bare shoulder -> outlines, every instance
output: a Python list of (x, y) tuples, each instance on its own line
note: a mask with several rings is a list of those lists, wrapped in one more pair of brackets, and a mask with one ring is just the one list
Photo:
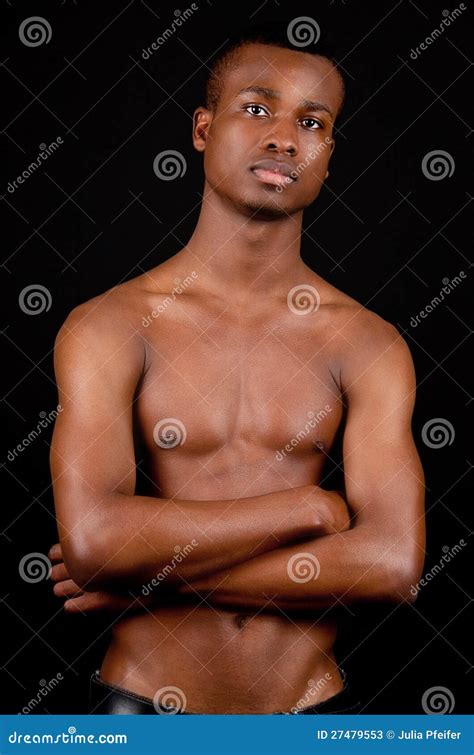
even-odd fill
[(60, 360), (75, 361), (79, 359), (85, 361), (100, 360), (104, 362), (108, 360), (116, 361), (121, 360), (126, 363), (143, 364), (144, 349), (138, 320), (141, 309), (140, 301), (143, 284), (139, 277), (130, 281), (116, 286), (98, 295), (75, 307), (69, 314), (58, 332), (55, 342), (55, 361)]
[(352, 307), (341, 313), (341, 335), (345, 340), (345, 348), (341, 348), (341, 389), (349, 394), (355, 395), (364, 391), (376, 392), (384, 395), (386, 400), (390, 400), (390, 396), (414, 395), (416, 380), (412, 356), (407, 342), (395, 326), (374, 312), (364, 307)]
[(370, 379), (381, 381), (386, 380), (392, 385), (396, 384), (414, 387), (415, 377), (412, 355), (406, 340), (394, 325), (350, 296), (327, 284), (323, 289), (327, 321), (333, 344), (333, 350), (339, 370), (340, 385), (341, 391), (358, 381), (360, 385)]

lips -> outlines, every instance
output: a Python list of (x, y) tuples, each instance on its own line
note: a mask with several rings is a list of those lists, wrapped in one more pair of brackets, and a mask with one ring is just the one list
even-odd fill
[(294, 167), (290, 164), (286, 162), (273, 159), (263, 159), (251, 166), (251, 170), (258, 179), (264, 183), (279, 186), (284, 186), (289, 184), (296, 180), (294, 176)]

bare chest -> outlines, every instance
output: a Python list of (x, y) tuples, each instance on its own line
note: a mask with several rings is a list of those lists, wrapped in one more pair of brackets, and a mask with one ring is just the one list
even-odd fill
[(333, 362), (331, 341), (321, 324), (283, 315), (271, 318), (224, 313), (214, 318), (192, 318), (180, 316), (155, 322), (147, 334), (149, 360), (136, 405), (137, 416), (145, 444), (152, 455), (167, 455), (172, 451), (194, 456), (209, 457), (225, 447), (243, 455), (248, 460), (266, 454), (291, 453), (298, 456), (323, 452), (331, 446), (342, 416), (340, 392), (334, 376), (338, 367)]

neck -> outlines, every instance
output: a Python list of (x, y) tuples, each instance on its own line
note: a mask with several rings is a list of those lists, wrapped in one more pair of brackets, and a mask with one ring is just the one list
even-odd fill
[(300, 255), (302, 219), (302, 211), (275, 219), (263, 218), (257, 213), (246, 216), (227, 203), (206, 185), (199, 220), (189, 241), (180, 254), (181, 259), (199, 269), (200, 286), (236, 301), (245, 299), (250, 295), (264, 291), (266, 295), (286, 295), (291, 286), (304, 281), (302, 277), (307, 269)]

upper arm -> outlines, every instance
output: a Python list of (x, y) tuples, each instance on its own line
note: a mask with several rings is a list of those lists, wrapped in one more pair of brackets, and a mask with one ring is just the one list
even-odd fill
[(58, 333), (55, 345), (55, 370), (61, 409), (56, 420), (50, 456), (54, 495), (59, 534), (66, 560), (74, 561), (77, 554), (88, 552), (88, 540), (99, 531), (105, 510), (104, 501), (110, 493), (133, 494), (135, 486), (135, 463), (132, 426), (132, 409), (133, 397), (143, 364), (143, 348), (131, 325), (123, 319), (112, 303), (93, 300), (73, 310)]
[(364, 320), (363, 326), (346, 335), (353, 348), (347, 349), (350, 354), (341, 371), (342, 386), (348, 409), (343, 441), (343, 458), (346, 501), (355, 518), (355, 527), (365, 528), (369, 540), (384, 548), (385, 559), (396, 564), (397, 569), (414, 578), (423, 566), (425, 539), (424, 514), (424, 475), (412, 434), (411, 423), (415, 400), (416, 380), (412, 358), (407, 344), (395, 328), (374, 314), (366, 311), (362, 316)]

